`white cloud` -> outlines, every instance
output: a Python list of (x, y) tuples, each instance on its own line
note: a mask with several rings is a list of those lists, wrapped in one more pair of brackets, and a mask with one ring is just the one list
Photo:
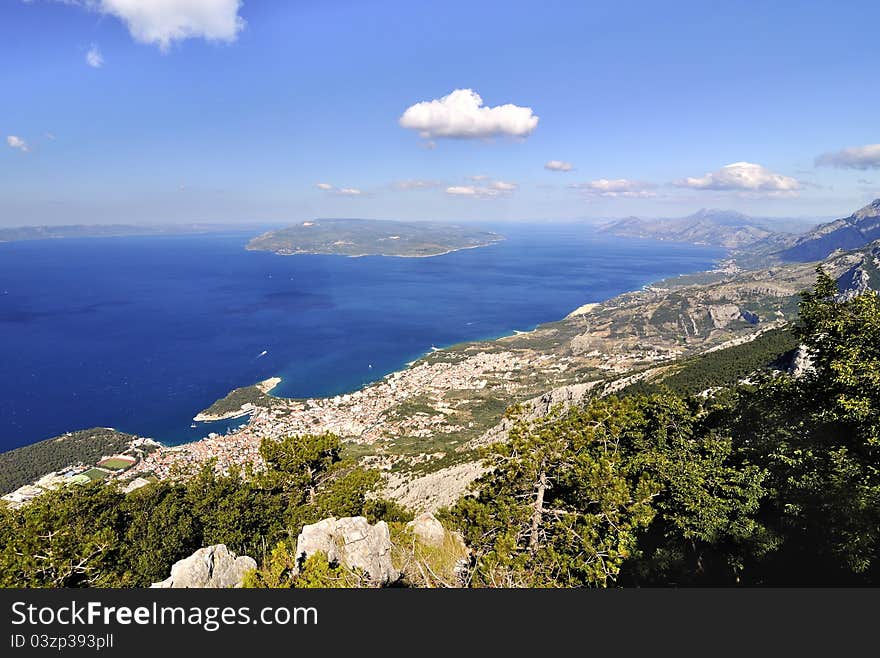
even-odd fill
[(405, 191), (414, 190), (420, 190), (433, 189), (439, 187), (440, 185), (439, 181), (427, 180), (405, 180), (393, 183), (393, 185), (396, 189)]
[(320, 182), (315, 184), (317, 188), (334, 194), (348, 196), (353, 196), (360, 195), (363, 193), (360, 189), (349, 187), (338, 188), (331, 184), (324, 182)]
[(580, 190), (589, 195), (613, 198), (648, 198), (656, 195), (650, 190), (657, 186), (646, 182), (627, 179), (607, 179), (603, 178), (589, 182), (573, 184), (569, 187)]
[(441, 138), (484, 138), (503, 135), (524, 138), (531, 134), (538, 124), (539, 119), (530, 108), (508, 104), (492, 107), (484, 106), (481, 96), (471, 89), (457, 89), (438, 100), (424, 101), (408, 107), (398, 121), (403, 128), (417, 130), (424, 139)]
[(499, 197), (503, 195), (509, 194), (518, 189), (518, 184), (502, 181), (493, 181), (485, 185), (469, 185), (451, 186), (446, 188), (446, 193), (455, 196), (485, 199), (490, 199)]
[(725, 166), (717, 171), (707, 173), (701, 177), (690, 177), (674, 182), (675, 186), (706, 190), (732, 190), (779, 193), (793, 193), (802, 188), (802, 184), (795, 178), (772, 172), (760, 165), (746, 162), (737, 162)]
[(873, 169), (880, 169), (880, 143), (862, 146), (845, 148), (836, 152), (825, 153), (816, 158), (815, 162), (816, 166), (831, 166), (839, 168), (864, 170)]
[(549, 160), (544, 166), (545, 169), (552, 171), (564, 172), (568, 172), (573, 169), (573, 165), (568, 162), (557, 160)]
[(95, 11), (116, 17), (124, 23), (135, 40), (145, 43), (156, 44), (165, 53), (174, 42), (192, 38), (201, 38), (211, 41), (233, 42), (245, 26), (245, 20), (238, 14), (242, 4), (242, 0), (82, 0), (81, 4)]
[(502, 181), (493, 181), (489, 186), (491, 189), (502, 192), (510, 192), (514, 191), (518, 188), (518, 184)]
[(24, 153), (29, 152), (29, 147), (26, 142), (22, 139), (13, 135), (9, 135), (6, 140), (9, 147), (16, 149)]
[(85, 57), (86, 63), (93, 68), (101, 68), (104, 63), (103, 57), (97, 45), (96, 44), (92, 44)]
[(484, 188), (480, 188), (476, 186), (451, 186), (446, 188), (446, 193), (455, 196), (461, 196), (474, 197), (481, 196), (481, 191), (492, 192), (492, 190), (487, 190)]

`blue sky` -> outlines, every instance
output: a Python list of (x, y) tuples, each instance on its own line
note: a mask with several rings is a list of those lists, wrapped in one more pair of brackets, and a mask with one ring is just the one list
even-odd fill
[(4, 0), (0, 11), (0, 225), (127, 222), (292, 222), (315, 216), (456, 220), (519, 220), (684, 215), (702, 207), (731, 208), (762, 216), (840, 217), (880, 194), (880, 39), (875, 38), (880, 11), (878, 2), (518, 2), (457, 2), (207, 0)]

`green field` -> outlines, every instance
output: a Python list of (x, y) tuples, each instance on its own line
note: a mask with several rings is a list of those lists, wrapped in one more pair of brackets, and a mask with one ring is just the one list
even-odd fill
[(81, 474), (87, 477), (93, 482), (103, 480), (109, 476), (109, 472), (96, 468), (92, 468)]
[(133, 462), (124, 459), (116, 458), (109, 458), (98, 463), (99, 466), (112, 470), (123, 470), (133, 465)]

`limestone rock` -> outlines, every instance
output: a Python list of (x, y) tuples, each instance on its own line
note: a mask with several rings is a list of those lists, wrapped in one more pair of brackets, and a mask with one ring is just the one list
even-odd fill
[(799, 345), (792, 357), (787, 369), (789, 374), (796, 378), (803, 376), (814, 371), (815, 367), (812, 359), (805, 345)]
[(392, 564), (390, 532), (386, 523), (381, 521), (371, 526), (365, 517), (349, 517), (339, 518), (331, 517), (314, 524), (304, 526), (297, 540), (296, 554), (300, 565), (307, 558), (318, 552), (324, 552), (331, 563), (337, 563), (352, 569), (363, 571), (374, 585), (386, 585), (399, 579), (399, 574)]
[(431, 512), (425, 512), (407, 524), (407, 528), (425, 545), (438, 547), (444, 544), (446, 537), (446, 530), (440, 522)]
[(170, 577), (163, 581), (151, 584), (151, 588), (233, 588), (241, 587), (245, 574), (257, 567), (256, 562), (248, 556), (237, 556), (229, 551), (223, 543), (199, 549), (187, 558), (177, 562), (172, 566)]

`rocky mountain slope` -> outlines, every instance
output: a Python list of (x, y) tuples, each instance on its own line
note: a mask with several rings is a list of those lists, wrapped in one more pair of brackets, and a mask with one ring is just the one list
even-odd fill
[(804, 235), (787, 248), (780, 251), (777, 255), (784, 261), (804, 262), (822, 259), (837, 249), (845, 250), (858, 248), (880, 238), (880, 199), (877, 199), (849, 216), (821, 225)]

